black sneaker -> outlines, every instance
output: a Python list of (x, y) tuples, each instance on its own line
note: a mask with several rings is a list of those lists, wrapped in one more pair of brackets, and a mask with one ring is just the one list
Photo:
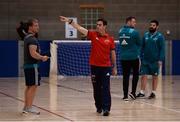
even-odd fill
[(100, 114), (101, 114), (102, 110), (103, 109), (97, 109), (97, 111), (96, 112)]
[(149, 99), (155, 99), (156, 97), (157, 96), (153, 93), (152, 92), (148, 98)]
[(123, 97), (122, 99), (125, 101), (129, 101), (128, 97)]
[(108, 110), (104, 110), (103, 112), (103, 116), (109, 116), (109, 111)]
[(138, 98), (142, 98), (145, 97), (145, 94), (139, 93), (136, 97)]
[(131, 93), (129, 95), (134, 101), (136, 99), (136, 95)]

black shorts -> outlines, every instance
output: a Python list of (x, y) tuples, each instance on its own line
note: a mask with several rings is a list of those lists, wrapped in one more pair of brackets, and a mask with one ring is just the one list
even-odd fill
[(25, 78), (26, 84), (26, 86), (31, 86), (35, 85), (39, 86), (40, 84), (41, 77), (40, 76), (39, 72), (39, 68), (35, 67), (33, 68), (28, 68), (24, 69)]

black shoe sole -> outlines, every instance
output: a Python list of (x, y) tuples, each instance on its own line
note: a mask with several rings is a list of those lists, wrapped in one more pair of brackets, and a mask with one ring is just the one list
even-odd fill
[(155, 99), (157, 97), (148, 97), (148, 99)]
[(103, 112), (103, 116), (109, 116), (109, 112), (105, 112), (104, 114)]
[(102, 112), (102, 110), (97, 110), (96, 112), (99, 114), (103, 113)]

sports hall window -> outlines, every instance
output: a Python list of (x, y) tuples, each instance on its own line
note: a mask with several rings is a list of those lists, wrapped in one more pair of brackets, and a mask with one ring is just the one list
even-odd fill
[[(102, 18), (104, 18), (104, 5), (91, 5), (87, 4), (89, 5), (80, 5), (80, 16), (81, 20), (79, 21), (81, 21), (81, 25), (84, 27), (88, 29), (95, 29), (96, 27), (96, 23), (97, 19)], [(82, 36), (81, 36), (82, 38), (84, 37)]]

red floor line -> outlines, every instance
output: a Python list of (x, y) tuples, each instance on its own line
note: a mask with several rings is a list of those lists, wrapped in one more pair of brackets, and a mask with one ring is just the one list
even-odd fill
[[(36, 105), (33, 105), (33, 106), (45, 111), (52, 114), (65, 119), (66, 120), (73, 122), (73, 120), (69, 118), (68, 118), (56, 113), (49, 110)], [(24, 103), (24, 101), (23, 100), (16, 97), (12, 96), (0, 91), (0, 94), (2, 94), (8, 97), (13, 99)]]

